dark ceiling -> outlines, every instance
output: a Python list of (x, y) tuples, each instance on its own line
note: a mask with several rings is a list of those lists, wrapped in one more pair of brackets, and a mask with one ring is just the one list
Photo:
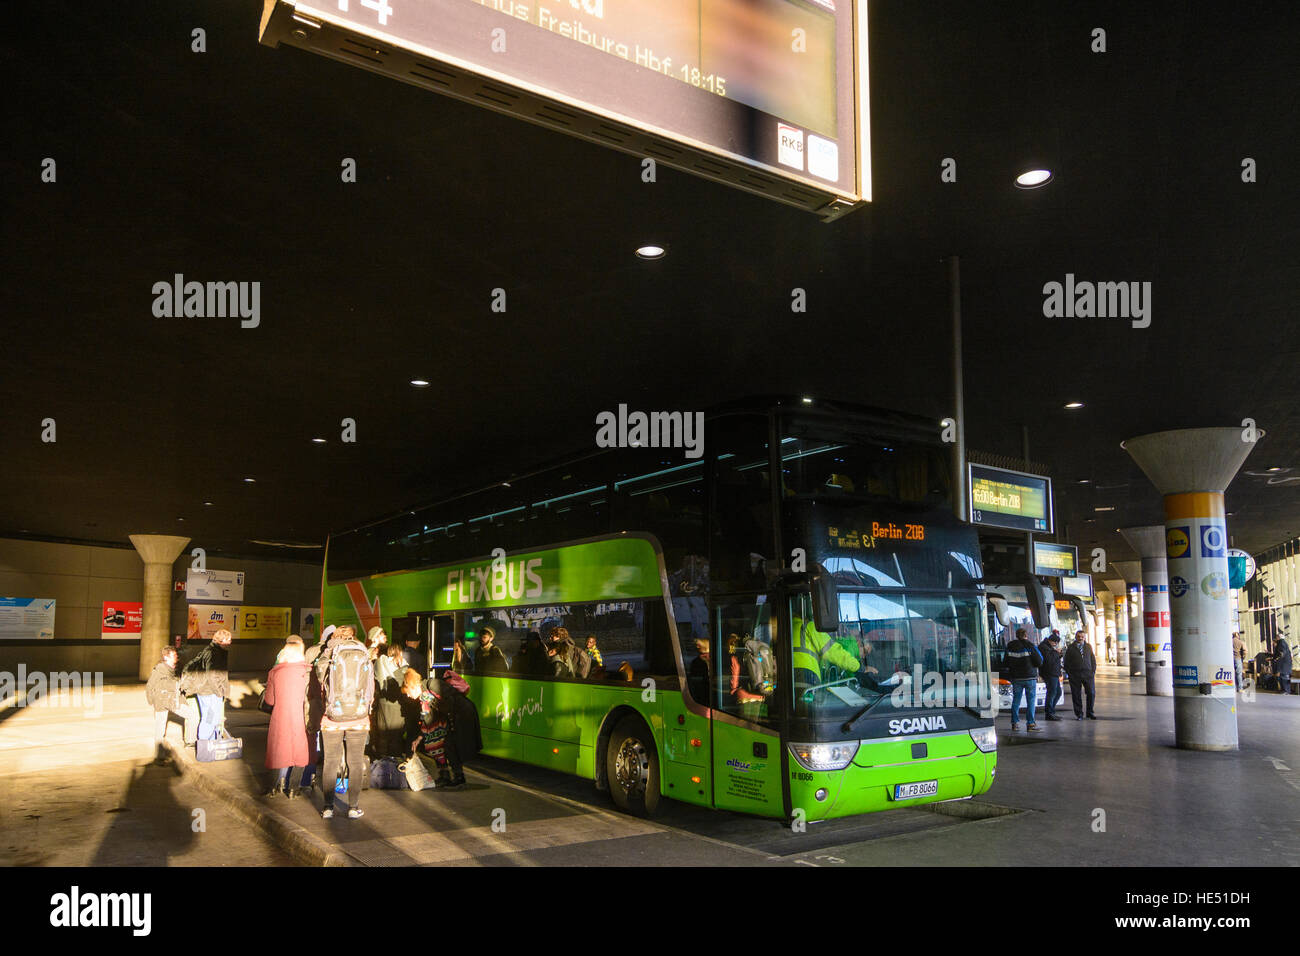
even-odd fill
[[(213, 552), (271, 554), (252, 540), (319, 542), (331, 531), (592, 443), (595, 413), (615, 407), (693, 409), (748, 393), (806, 393), (941, 416), (951, 413), (944, 255), (962, 257), (968, 445), (991, 454), (1019, 455), (1026, 425), (1032, 460), (1049, 463), (1059, 485), (1058, 522), (1071, 541), (1131, 557), (1114, 528), (1160, 521), (1159, 498), (1118, 442), (1153, 430), (1257, 421), (1267, 432), (1227, 494), (1235, 544), (1256, 552), (1300, 533), (1300, 286), (1296, 39), (1300, 17), (1294, 4), (877, 2), (870, 5), (874, 202), (835, 223), (669, 169), (644, 185), (638, 160), (291, 48), (269, 49), (256, 42), (261, 2), (44, 2), (8, 12), (2, 64), (8, 109), (3, 152), (4, 347), (0, 352), (0, 533), (124, 543), (129, 532), (184, 533)], [(1152, 324), (1042, 317), (1042, 286), (1069, 273), (1092, 280), (1152, 282)], [(261, 324), (153, 317), (151, 286), (178, 273), (202, 280), (261, 281)], [(1032, 160), (1051, 166), (1056, 181), (1036, 192), (1013, 189), (1011, 177)], [(670, 246), (666, 260), (644, 263), (631, 250), (649, 238)], [(341, 158), (358, 160), (359, 183), (339, 183)], [(357, 420), (357, 444), (338, 441), (342, 417)], [(42, 158), (57, 159), (57, 184), (39, 182)], [(793, 287), (807, 289), (808, 313), (790, 313)], [(1092, 28), (1106, 29), (1108, 53), (1089, 52)], [(507, 289), (508, 312), (489, 311), (491, 289)], [(958, 160), (958, 182), (940, 182), (942, 158)], [(207, 30), (207, 53), (190, 52), (191, 29)], [(57, 420), (57, 443), (40, 441), (42, 419)], [(1243, 157), (1257, 161), (1258, 182), (1241, 182)]]

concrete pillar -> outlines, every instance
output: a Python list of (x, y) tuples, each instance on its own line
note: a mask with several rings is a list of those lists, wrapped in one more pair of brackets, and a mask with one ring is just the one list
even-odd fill
[(1172, 430), (1141, 436), (1121, 444), (1164, 497), (1166, 551), (1168, 560), (1176, 746), (1186, 749), (1221, 751), (1237, 749), (1238, 742), (1228, 597), (1227, 536), (1223, 493), (1263, 432), (1247, 440), (1241, 427)]
[(1143, 623), (1142, 579), (1140, 561), (1111, 561), (1111, 566), (1122, 576), (1127, 590), (1128, 630), (1128, 665), (1131, 677), (1144, 676), (1145, 650), (1145, 637)]
[(1111, 593), (1114, 605), (1115, 629), (1115, 662), (1117, 666), (1128, 668), (1128, 627), (1127, 586), (1124, 581), (1108, 580), (1103, 583)]
[(1145, 657), (1144, 664), (1148, 696), (1172, 696), (1173, 690), (1167, 564), (1165, 553), (1164, 527), (1159, 525), (1121, 529), (1120, 533), (1134, 550), (1141, 556), (1141, 574), (1144, 612), (1143, 616)]
[(142, 626), (138, 674), (140, 680), (146, 680), (157, 662), (163, 648), (169, 641), (170, 610), (172, 591), (172, 566), (191, 539), (185, 537), (151, 534), (129, 535), (132, 543), (144, 562)]

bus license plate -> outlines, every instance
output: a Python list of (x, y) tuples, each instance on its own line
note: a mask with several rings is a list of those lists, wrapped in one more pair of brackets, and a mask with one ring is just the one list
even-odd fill
[(918, 782), (895, 785), (894, 800), (902, 800), (931, 796), (936, 796), (938, 792), (938, 784), (936, 779), (930, 781)]

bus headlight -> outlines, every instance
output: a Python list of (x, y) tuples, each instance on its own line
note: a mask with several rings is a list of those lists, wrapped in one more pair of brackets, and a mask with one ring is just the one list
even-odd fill
[(858, 740), (832, 743), (802, 744), (796, 743), (790, 744), (790, 751), (798, 763), (807, 770), (816, 771), (834, 771), (843, 770), (851, 762), (859, 747)]
[(984, 753), (990, 753), (996, 751), (997, 747), (997, 740), (996, 729), (991, 726), (969, 730), (970, 734), (975, 744), (980, 751)]

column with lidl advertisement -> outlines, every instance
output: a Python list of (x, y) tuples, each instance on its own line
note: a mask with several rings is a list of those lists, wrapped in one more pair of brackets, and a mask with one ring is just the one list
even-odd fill
[(1220, 751), (1236, 749), (1238, 744), (1229, 606), (1228, 545), (1223, 492), (1254, 445), (1238, 428), (1205, 428), (1161, 432), (1130, 440), (1123, 445), (1164, 496), (1166, 554), (1168, 565), (1173, 652), (1176, 744), (1179, 748)]
[(1165, 529), (1161, 524), (1141, 527), (1121, 529), (1121, 534), (1141, 557), (1144, 647), (1147, 694), (1151, 696), (1172, 696), (1173, 690), (1168, 577), (1165, 549)]

